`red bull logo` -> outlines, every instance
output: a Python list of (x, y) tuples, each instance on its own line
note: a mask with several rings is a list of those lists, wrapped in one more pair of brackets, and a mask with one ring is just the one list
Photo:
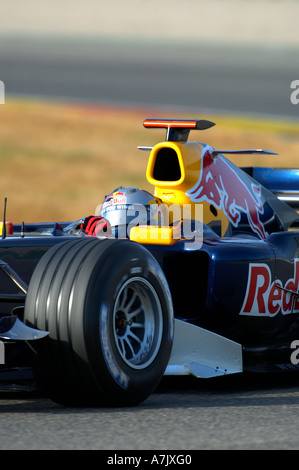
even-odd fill
[(103, 204), (103, 208), (105, 208), (113, 204), (126, 204), (127, 199), (125, 194), (123, 192), (117, 191), (115, 191), (113, 192), (107, 196), (105, 201)]
[(199, 179), (195, 186), (186, 192), (192, 202), (200, 202), (205, 201), (215, 206), (218, 210), (222, 210), (234, 227), (237, 227), (240, 221), (242, 212), (246, 214), (250, 227), (260, 238), (264, 239), (268, 236), (260, 219), (260, 215), (264, 213), (261, 197), (261, 186), (251, 182), (245, 183), (233, 168), (232, 164), (221, 155), (213, 156), (213, 149), (209, 146), (205, 146), (202, 152), (201, 166), (201, 170)]

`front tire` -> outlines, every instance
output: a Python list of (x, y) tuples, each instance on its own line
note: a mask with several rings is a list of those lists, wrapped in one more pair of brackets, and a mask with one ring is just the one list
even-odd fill
[(163, 272), (154, 257), (142, 246), (128, 240), (91, 239), (78, 239), (59, 244), (49, 250), (38, 263), (30, 282), (25, 307), (25, 322), (32, 327), (50, 331), (49, 337), (34, 343), (35, 350), (47, 365), (42, 381), (55, 401), (66, 404), (113, 406), (130, 406), (141, 402), (151, 394), (162, 378), (170, 356), (173, 336), (173, 314), (170, 294)]

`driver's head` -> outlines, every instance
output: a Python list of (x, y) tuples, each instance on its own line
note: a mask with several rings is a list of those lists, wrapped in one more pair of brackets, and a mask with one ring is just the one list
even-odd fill
[(109, 221), (111, 226), (113, 235), (119, 238), (124, 238), (129, 237), (130, 229), (135, 226), (142, 225), (163, 225), (163, 208), (160, 200), (145, 190), (133, 187), (119, 187), (107, 196), (105, 198), (100, 210), (99, 215)]

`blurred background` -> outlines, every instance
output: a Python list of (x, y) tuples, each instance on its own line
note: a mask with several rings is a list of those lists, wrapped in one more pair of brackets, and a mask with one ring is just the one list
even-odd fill
[(107, 193), (120, 185), (136, 185), (150, 189), (145, 179), (147, 155), (137, 150), (137, 145), (151, 145), (164, 138), (163, 131), (143, 129), (142, 122), (145, 118), (206, 118), (216, 121), (216, 127), (204, 133), (192, 134), (191, 138), (222, 148), (263, 147), (279, 152), (279, 158), (264, 161), (242, 157), (242, 164), (288, 166), (299, 166), (299, 106), (291, 103), (291, 83), (299, 78), (299, 2), (294, 0), (113, 0), (106, 2), (99, 0), (1, 0), (0, 39), (0, 78), (5, 84), (5, 104), (0, 106), (0, 198), (8, 197), (8, 217), (15, 222), (74, 220), (92, 213)]

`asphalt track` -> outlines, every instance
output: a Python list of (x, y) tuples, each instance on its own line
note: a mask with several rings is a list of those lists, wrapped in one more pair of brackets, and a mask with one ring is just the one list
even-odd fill
[(188, 42), (174, 42), (142, 41), (123, 39), (41, 37), (37, 39), (29, 36), (2, 36), (0, 40), (0, 78), (4, 83), (7, 98), (12, 95), (39, 96), (46, 98), (109, 104), (111, 105), (175, 110), (179, 113), (188, 111), (202, 115), (206, 112), (213, 112), (268, 116), (279, 118), (299, 119), (299, 106), (291, 103), (291, 83), (298, 78), (298, 50), (291, 46), (273, 46), (204, 44)]
[(117, 452), (127, 451), (127, 455), (137, 455), (139, 450), (150, 450), (157, 454), (179, 454), (187, 455), (190, 450), (299, 450), (298, 424), (299, 418), (299, 397), (298, 376), (254, 376), (249, 377), (241, 376), (223, 378), (218, 381), (200, 382), (188, 379), (163, 382), (156, 392), (138, 407), (122, 409), (65, 408), (41, 396), (0, 393), (0, 450), (106, 450), (102, 456), (97, 457), (97, 465), (105, 463), (105, 459)]
[[(89, 40), (80, 41), (18, 38), (0, 38), (0, 79), (4, 81), (7, 98), (14, 95), (65, 99), (126, 106), (138, 106), (197, 112), (202, 116), (205, 111), (261, 115), (282, 118), (298, 119), (298, 107), (290, 103), (290, 83), (298, 77), (298, 65), (293, 48), (228, 48), (210, 45), (205, 47), (186, 44), (158, 45), (154, 43), (132, 43), (127, 41)], [(204, 382), (185, 379), (164, 381), (157, 391), (138, 407), (125, 409), (82, 409), (61, 407), (41, 395), (0, 392), (0, 450), (31, 449), (93, 449), (114, 451), (129, 450), (131, 456), (140, 449), (167, 450), (174, 454), (177, 449), (186, 452), (191, 449), (299, 449), (298, 427), (299, 417), (299, 397), (298, 376), (275, 376), (228, 377), (220, 381)]]

